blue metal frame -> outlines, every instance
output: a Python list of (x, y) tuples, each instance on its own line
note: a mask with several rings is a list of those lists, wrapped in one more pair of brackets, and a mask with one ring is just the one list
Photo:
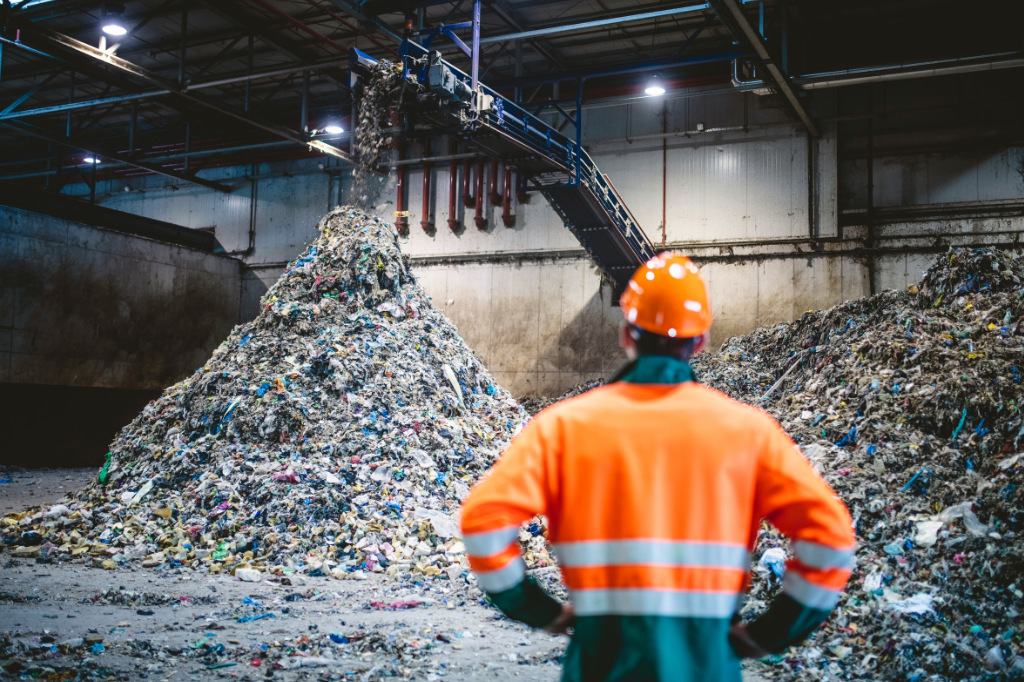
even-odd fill
[[(582, 149), (582, 108), (583, 78), (577, 80), (575, 121), (559, 106), (561, 113), (572, 121), (576, 129), (574, 138), (566, 136), (523, 107), (484, 84), (480, 84), (481, 92), (494, 98), (494, 108), (480, 112), (479, 120), (487, 123), (560, 164), (571, 177), (567, 183), (558, 183), (562, 186), (584, 187), (590, 191), (611, 218), (617, 230), (643, 261), (655, 256), (654, 249), (614, 189), (599, 170), (587, 152)], [(399, 51), (403, 59), (422, 57), (429, 52), (421, 46), (406, 40)], [(460, 79), (467, 83), (472, 83), (471, 77), (445, 61), (442, 62)], [(526, 182), (525, 187), (532, 190), (545, 190), (548, 186)], [(412, 75), (420, 83), (426, 86), (426, 73)], [(405, 73), (411, 74), (407, 62)]]
[[(557, 187), (579, 187), (587, 190), (611, 219), (613, 228), (643, 262), (654, 256), (656, 251), (617, 193), (582, 146), (582, 99), (584, 79), (580, 76), (577, 80), (575, 120), (560, 106), (558, 110), (572, 122), (576, 128), (574, 137), (566, 136), (525, 108), (484, 84), (479, 84), (479, 93), (493, 98), (493, 106), (480, 112), (478, 117), (467, 125), (467, 131), (472, 132), (483, 123), (501, 131), (525, 146), (552, 160), (570, 176), (569, 181), (544, 186), (534, 181), (523, 181), (523, 188), (540, 191)], [(403, 63), (403, 77), (428, 86), (426, 68), (412, 70), (409, 66), (410, 59), (418, 59), (429, 54), (429, 49), (406, 38), (399, 51)], [(472, 87), (473, 78), (442, 59), (443, 64), (460, 80)], [(351, 64), (373, 62), (372, 58), (354, 49)]]

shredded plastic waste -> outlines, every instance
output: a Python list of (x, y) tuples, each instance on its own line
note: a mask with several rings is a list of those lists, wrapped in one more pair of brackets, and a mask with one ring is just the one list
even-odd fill
[[(917, 286), (844, 303), (828, 310), (807, 312), (797, 322), (759, 329), (746, 336), (728, 339), (717, 353), (699, 355), (692, 363), (701, 382), (767, 410), (790, 433), (819, 472), (846, 502), (855, 521), (859, 544), (853, 577), (833, 617), (802, 646), (769, 659), (761, 674), (786, 680), (865, 679), (949, 681), (1024, 678), (1021, 632), (1024, 625), (1024, 511), (1019, 490), (1024, 465), (1019, 442), (1024, 431), (1020, 369), (1024, 356), (1024, 258), (992, 249), (958, 249), (939, 255)], [(788, 545), (767, 523), (762, 529), (745, 616), (760, 614), (779, 587), (774, 558)], [(783, 378), (766, 400), (761, 398)]]
[[(227, 572), (249, 582), (300, 574), (354, 579), (373, 571), (467, 582), (468, 568), (457, 526), (457, 505), (527, 420), (529, 415), (498, 385), (417, 283), (399, 249), (395, 227), (361, 211), (342, 206), (320, 220), (318, 237), (264, 296), (259, 317), (234, 329), (205, 365), (151, 403), (113, 441), (104, 484), (98, 480), (54, 506), (6, 515), (0, 522), (4, 542), (15, 556), (51, 556), (59, 560), (83, 559), (113, 569), (125, 563), (166, 571)], [(537, 545), (530, 555), (531, 565), (551, 563), (542, 539), (526, 534)]]

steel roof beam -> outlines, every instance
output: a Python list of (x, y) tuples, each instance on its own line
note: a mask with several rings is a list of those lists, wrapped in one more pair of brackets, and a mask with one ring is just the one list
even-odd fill
[(23, 134), (39, 138), (63, 146), (88, 152), (96, 157), (101, 157), (115, 160), (127, 165), (187, 182), (198, 184), (227, 194), (234, 190), (229, 186), (192, 175), (164, 168), (158, 165), (132, 159), (127, 156), (90, 144), (83, 145), (75, 140), (34, 126), (18, 122), (8, 122), (0, 124)]
[(594, 20), (580, 23), (560, 25), (503, 35), (482, 37), (479, 43), (484, 44), (519, 39), (527, 39), (574, 31), (646, 20), (662, 18), (703, 11), (711, 9), (710, 4), (705, 4), (659, 10), (613, 18)]
[(751, 57), (751, 53), (740, 51), (694, 57), (684, 59), (649, 61), (634, 63), (629, 63), (616, 67), (599, 67), (588, 69), (580, 69), (550, 74), (534, 75), (506, 79), (492, 83), (492, 87), (501, 88), (517, 86), (537, 85), (546, 83), (570, 81), (579, 78), (589, 78), (647, 72), (648, 71), (674, 68), (742, 59)]
[(715, 13), (731, 32), (734, 38), (754, 51), (755, 55), (754, 61), (763, 73), (768, 73), (772, 82), (768, 84), (783, 97), (792, 111), (804, 124), (811, 135), (816, 138), (820, 136), (818, 129), (800, 101), (787, 76), (773, 60), (762, 37), (747, 19), (738, 0), (709, 0)]
[(312, 146), (332, 156), (351, 162), (351, 157), (344, 151), (322, 142), (308, 140), (305, 135), (276, 123), (252, 117), (221, 104), (217, 100), (198, 93), (125, 60), (42, 26), (17, 22), (17, 27), (22, 31), (23, 43), (26, 39), (30, 43), (38, 42), (49, 49), (56, 49), (103, 63), (132, 78), (146, 82), (162, 90), (166, 90), (174, 97), (199, 105), (299, 144)]

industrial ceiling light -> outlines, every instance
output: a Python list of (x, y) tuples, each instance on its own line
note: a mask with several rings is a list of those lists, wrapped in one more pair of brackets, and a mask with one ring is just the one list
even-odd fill
[(112, 3), (104, 6), (104, 16), (101, 26), (104, 33), (111, 36), (122, 36), (126, 34), (127, 30), (123, 18), (124, 6), (120, 4)]
[(336, 114), (332, 114), (328, 116), (323, 125), (323, 131), (330, 135), (339, 135), (344, 132), (340, 117)]
[(97, 163), (97, 159), (94, 157), (85, 157), (83, 160), (84, 163), (89, 164), (93, 164)]
[(653, 75), (645, 86), (645, 94), (652, 96), (659, 96), (665, 94), (666, 90), (662, 80), (657, 75)]

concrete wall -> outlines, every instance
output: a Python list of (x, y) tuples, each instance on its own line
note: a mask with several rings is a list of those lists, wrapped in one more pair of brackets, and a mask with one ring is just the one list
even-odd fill
[(0, 433), (4, 433), (0, 464), (24, 467), (100, 465), (112, 437), (152, 399), (203, 364), (239, 320), (240, 263), (233, 259), (74, 222), (0, 206)]
[[(595, 103), (583, 111), (583, 142), (603, 172), (608, 174), (649, 236), (695, 256), (710, 282), (715, 316), (712, 343), (878, 290), (915, 282), (936, 253), (951, 244), (1012, 243), (1024, 225), (1015, 207), (1024, 200), (1024, 147), (970, 144), (970, 131), (961, 130), (964, 114), (956, 106), (971, 106), (982, 90), (963, 87), (963, 79), (980, 82), (977, 75), (944, 79), (812, 93), (808, 101), (823, 136), (811, 142), (776, 100), (743, 93), (691, 96), (682, 91), (667, 98)], [(425, 288), (504, 385), (517, 395), (556, 394), (579, 381), (609, 374), (621, 361), (613, 334), (620, 314), (572, 236), (539, 194), (515, 208), (515, 227), (502, 226), (499, 207), (486, 207), (487, 229), (478, 231), (460, 201), (456, 217), (464, 227), (453, 234), (447, 227), (448, 164), (433, 168), (430, 214), (437, 230), (427, 235), (421, 229), (421, 169), (409, 169), (406, 187), (412, 234), (403, 241)], [(242, 316), (256, 315), (259, 297), (315, 234), (315, 224), (328, 207), (352, 200), (350, 171), (324, 159), (259, 165), (255, 210), (245, 168), (202, 171), (210, 179), (227, 178), (237, 191), (223, 195), (153, 176), (132, 180), (133, 193), (100, 184), (102, 204), (193, 227), (212, 227), (227, 251), (246, 249), (251, 216), (256, 235), (242, 283)], [(924, 104), (952, 110), (940, 131), (932, 114), (922, 132), (908, 132), (901, 113)], [(870, 220), (866, 220), (865, 122), (874, 120), (874, 199)], [(374, 201), (375, 211), (390, 221), (395, 210), (393, 180)], [(950, 140), (960, 144), (938, 152), (907, 151), (907, 147)], [(447, 154), (447, 140), (436, 140), (432, 154)], [(989, 89), (999, 98), (998, 81)]]
[(205, 361), (239, 319), (240, 268), (237, 260), (95, 227), (0, 206), (0, 382), (6, 383), (158, 390), (181, 379)]

